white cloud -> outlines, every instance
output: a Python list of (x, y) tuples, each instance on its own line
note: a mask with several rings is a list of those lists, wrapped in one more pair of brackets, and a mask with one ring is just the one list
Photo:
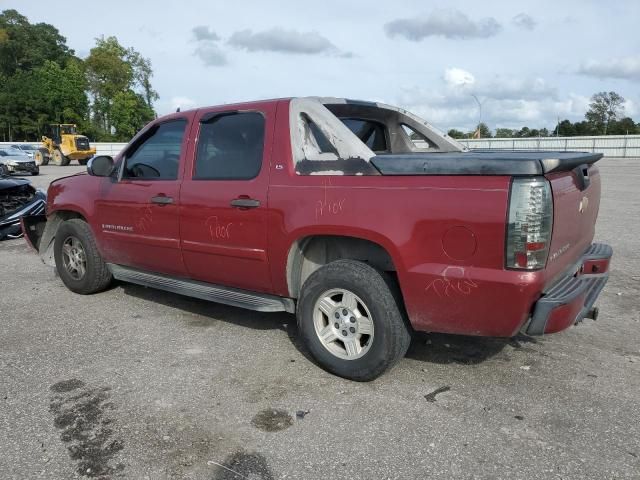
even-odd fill
[(621, 57), (606, 60), (589, 60), (581, 64), (577, 72), (584, 75), (600, 78), (611, 78), (631, 80), (640, 80), (640, 55), (635, 56)]
[(389, 37), (400, 36), (412, 41), (419, 41), (430, 36), (440, 36), (451, 39), (461, 39), (488, 38), (496, 35), (501, 31), (502, 27), (494, 17), (487, 17), (473, 22), (465, 13), (455, 9), (445, 9), (432, 12), (429, 16), (397, 19), (387, 23), (384, 28)]
[(535, 29), (537, 25), (537, 21), (529, 15), (525, 13), (520, 13), (512, 18), (512, 22), (518, 27), (530, 31)]
[(469, 72), (460, 68), (452, 67), (454, 68), (446, 68), (444, 75), (444, 79), (447, 85), (456, 87), (457, 86), (464, 86), (473, 85), (475, 82), (475, 77)]
[(218, 44), (220, 37), (212, 30), (206, 26), (197, 26), (192, 29), (192, 33), (197, 46), (194, 51), (194, 55), (201, 59), (205, 66), (225, 66), (228, 62), (225, 54)]
[(195, 49), (194, 54), (201, 59), (205, 66), (225, 66), (228, 62), (225, 54), (217, 44), (210, 42), (201, 42), (201, 44)]
[(228, 41), (229, 44), (235, 47), (245, 49), (252, 52), (259, 51), (266, 51), (297, 54), (306, 54), (311, 55), (316, 54), (339, 53), (338, 49), (332, 42), (322, 35), (315, 31), (309, 32), (301, 32), (294, 30), (288, 30), (278, 27), (260, 32), (254, 32), (249, 29), (238, 31), (232, 34)]
[(201, 25), (202, 26), (197, 26), (192, 29), (192, 32), (196, 40), (197, 41), (201, 41), (205, 40), (216, 41), (220, 40), (220, 37), (216, 33), (216, 32), (211, 29), (207, 26)]
[(472, 95), (476, 95), (482, 103), (482, 121), (486, 123), (493, 129), (501, 127), (520, 128), (525, 125), (532, 127), (552, 127), (556, 122), (558, 117), (562, 118), (580, 119), (584, 114), (590, 101), (587, 97), (571, 94), (567, 98), (560, 99), (555, 88), (551, 86), (542, 78), (525, 78), (497, 76), (488, 79), (457, 67), (451, 67), (444, 70), (442, 86), (432, 85), (428, 87), (411, 87), (402, 89), (396, 101), (400, 105), (422, 116), (427, 120), (445, 129), (454, 128), (471, 131), (479, 120), (479, 108)]

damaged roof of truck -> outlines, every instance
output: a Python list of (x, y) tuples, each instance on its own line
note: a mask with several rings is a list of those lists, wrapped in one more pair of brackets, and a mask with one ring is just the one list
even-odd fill
[(290, 112), (291, 140), (296, 170), (299, 174), (343, 174), (356, 175), (379, 174), (378, 170), (371, 164), (371, 160), (378, 155), (443, 152), (463, 152), (467, 149), (456, 141), (448, 137), (431, 125), (418, 117), (403, 109), (380, 103), (339, 98), (321, 97), (302, 97), (290, 99)]

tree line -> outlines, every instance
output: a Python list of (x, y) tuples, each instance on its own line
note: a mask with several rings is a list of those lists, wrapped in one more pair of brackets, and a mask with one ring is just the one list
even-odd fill
[(616, 135), (625, 135), (640, 134), (640, 123), (636, 124), (632, 118), (623, 116), (624, 112), (624, 98), (616, 92), (598, 92), (593, 95), (584, 120), (573, 123), (567, 119), (558, 122), (555, 128), (551, 131), (546, 128), (530, 128), (525, 126), (520, 129), (498, 128), (493, 132), (485, 123), (480, 122), (474, 132), (464, 132), (454, 129), (448, 130), (448, 135), (456, 139), (469, 138), (521, 138), (528, 137), (571, 136)]
[(153, 103), (159, 96), (151, 85), (152, 69), (150, 61), (132, 48), (123, 47), (114, 36), (97, 38), (87, 58), (81, 59), (66, 45), (66, 40), (53, 25), (42, 23), (33, 24), (15, 10), (0, 11), (0, 140), (5, 141), (37, 141), (46, 131), (48, 123), (76, 123), (81, 132), (94, 141), (127, 141), (143, 126), (155, 117)]

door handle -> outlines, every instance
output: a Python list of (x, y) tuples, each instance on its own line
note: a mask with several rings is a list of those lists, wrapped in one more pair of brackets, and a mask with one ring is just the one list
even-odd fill
[(173, 199), (174, 198), (163, 195), (159, 195), (151, 198), (151, 203), (157, 204), (162, 206), (166, 205), (173, 204)]
[(247, 198), (236, 198), (230, 202), (230, 206), (242, 209), (247, 209), (256, 208), (260, 206), (260, 201), (255, 199)]

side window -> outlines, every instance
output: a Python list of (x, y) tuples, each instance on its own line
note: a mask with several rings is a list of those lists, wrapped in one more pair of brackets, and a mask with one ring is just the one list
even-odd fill
[(254, 178), (259, 174), (262, 164), (264, 140), (265, 122), (263, 115), (257, 112), (240, 112), (242, 113), (223, 114), (201, 123), (195, 165), (194, 180), (246, 180)]
[(422, 149), (437, 148), (437, 145), (430, 141), (423, 135), (412, 128), (405, 124), (400, 124), (402, 129), (407, 136), (414, 147), (418, 149)]
[(135, 178), (149, 180), (177, 180), (181, 148), (187, 123), (187, 120), (175, 120), (160, 124), (156, 127), (139, 143), (131, 148), (126, 154), (123, 178)]
[(364, 143), (374, 152), (385, 152), (388, 150), (385, 132), (385, 127), (382, 123), (358, 118), (341, 118), (342, 122)]

